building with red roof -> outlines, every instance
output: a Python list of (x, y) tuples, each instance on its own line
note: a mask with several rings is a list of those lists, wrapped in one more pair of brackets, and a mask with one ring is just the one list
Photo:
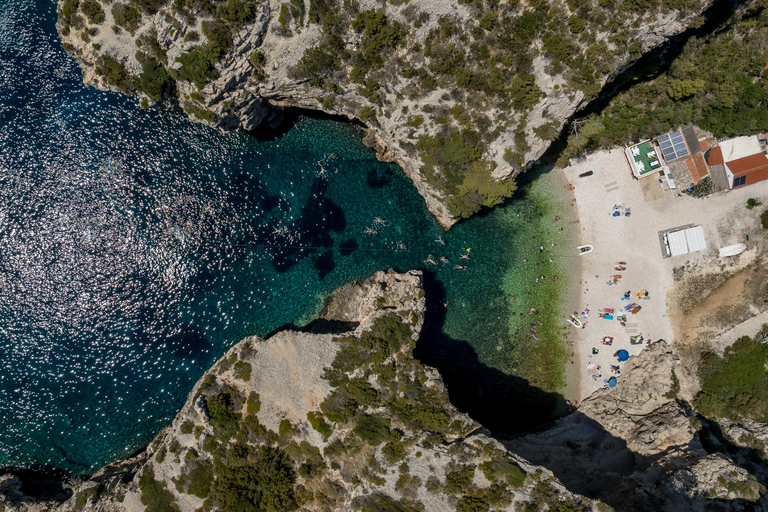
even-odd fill
[(768, 179), (768, 158), (764, 153), (757, 137), (751, 136), (747, 137), (739, 137), (722, 142), (717, 148), (712, 148), (709, 153), (709, 163), (711, 167), (723, 160), (730, 187), (735, 188), (759, 182)]

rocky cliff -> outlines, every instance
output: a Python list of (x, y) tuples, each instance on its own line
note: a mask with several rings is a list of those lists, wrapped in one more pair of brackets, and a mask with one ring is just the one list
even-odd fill
[(709, 2), (705, 0), (680, 0), (672, 3), (653, 0), (540, 0), (521, 2), (514, 0), (379, 1), (373, 0), (125, 0), (59, 0), (59, 29), (65, 49), (80, 62), (85, 84), (137, 94), (145, 106), (160, 103), (181, 107), (197, 119), (222, 128), (251, 130), (262, 124), (279, 121), (279, 107), (297, 107), (335, 114), (364, 122), (370, 130), (367, 139), (383, 159), (398, 163), (423, 195), (429, 208), (445, 227), (483, 207), (497, 204), (514, 191), (513, 176), (544, 153), (567, 119), (618, 70), (693, 23)]
[(762, 482), (768, 475), (765, 460), (768, 432), (762, 423), (707, 422), (678, 397), (678, 359), (664, 342), (658, 342), (625, 363), (618, 387), (598, 390), (575, 411), (546, 430), (502, 444), (450, 404), (438, 372), (417, 362), (411, 354), (423, 322), (425, 302), (420, 272), (398, 274), (390, 271), (340, 289), (328, 302), (323, 315), (304, 332), (284, 331), (265, 339), (247, 338), (236, 345), (200, 379), (176, 418), (140, 455), (105, 467), (88, 480), (66, 483), (27, 481), (11, 473), (0, 477), (0, 503), (8, 510), (73, 512), (77, 511), (310, 510), (479, 511), (596, 510), (731, 511), (760, 509), (768, 504)]
[(598, 510), (598, 504), (567, 491), (547, 469), (532, 465), (507, 450), (478, 424), (451, 406), (438, 373), (414, 360), (411, 353), (423, 319), (424, 303), (420, 273), (379, 273), (369, 279), (342, 289), (330, 300), (323, 317), (306, 332), (283, 331), (267, 339), (248, 338), (237, 344), (204, 375), (171, 425), (139, 456), (104, 468), (86, 482), (72, 482), (72, 494), (64, 504), (25, 497), (20, 479), (7, 474), (0, 482), (0, 495), (7, 509), (143, 511), (248, 510), (490, 510), (540, 510), (546, 506), (563, 510)]
[[(598, 390), (581, 404), (577, 412), (561, 420), (551, 429), (505, 443), (511, 451), (548, 468), (570, 489), (588, 496), (598, 496), (617, 510), (659, 510), (664, 511), (691, 510), (752, 510), (754, 506), (767, 507), (765, 489), (755, 478), (765, 479), (765, 465), (750, 455), (715, 445), (709, 438), (714, 430), (720, 431), (723, 427), (708, 422), (696, 414), (688, 403), (677, 397), (680, 387), (676, 374), (679, 360), (665, 342), (657, 342), (625, 364), (617, 387)], [(764, 449), (765, 425), (753, 424), (746, 426), (727, 425), (727, 431)], [(702, 435), (707, 442), (708, 450), (703, 448)]]

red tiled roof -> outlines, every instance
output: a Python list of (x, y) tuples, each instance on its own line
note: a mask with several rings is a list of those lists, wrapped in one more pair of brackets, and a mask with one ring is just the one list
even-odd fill
[(728, 162), (727, 166), (734, 175), (734, 177), (746, 176), (746, 185), (751, 184), (768, 179), (768, 158), (762, 153), (748, 156)]
[(722, 164), (724, 163), (724, 160), (721, 147), (716, 145), (715, 147), (711, 148), (709, 152), (708, 159), (708, 164), (711, 166)]
[(709, 148), (709, 146), (706, 140), (700, 140), (699, 143), (702, 152), (703, 152), (707, 151)]
[(685, 161), (692, 179), (694, 183), (698, 183), (702, 178), (708, 175), (708, 170), (706, 165), (702, 154), (698, 152), (695, 156), (687, 158)]

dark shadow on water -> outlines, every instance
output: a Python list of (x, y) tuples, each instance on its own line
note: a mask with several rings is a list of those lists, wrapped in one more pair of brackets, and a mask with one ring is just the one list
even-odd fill
[(446, 311), (444, 304), (446, 295), (443, 286), (432, 272), (424, 272), (424, 283), (426, 306), (424, 325), (414, 353), (418, 360), (439, 370), (447, 387), (451, 403), (490, 430), (495, 437), (505, 437), (543, 427), (554, 420), (552, 411), (564, 405), (564, 398), (559, 394), (546, 392), (529, 384), (527, 380), (503, 372), (482, 363), (473, 347), (466, 341), (453, 339), (443, 333)]
[(316, 334), (339, 334), (348, 332), (354, 330), (359, 326), (359, 322), (349, 322), (319, 318), (306, 326), (302, 331), (309, 332)]
[(46, 466), (33, 466), (24, 468), (14, 467), (5, 467), (0, 472), (0, 476), (8, 474), (12, 474), (18, 477), (21, 482), (21, 486), (20, 491), (30, 497), (41, 500), (51, 500), (64, 501), (72, 496), (72, 490), (63, 485), (69, 481), (70, 476), (67, 472)]
[(284, 136), (305, 117), (323, 120), (331, 120), (364, 129), (365, 125), (356, 119), (350, 119), (344, 116), (328, 114), (320, 110), (316, 110), (297, 108), (283, 108), (272, 106), (268, 106), (272, 113), (271, 121), (267, 121), (255, 129), (247, 133), (261, 142), (267, 142), (277, 140)]

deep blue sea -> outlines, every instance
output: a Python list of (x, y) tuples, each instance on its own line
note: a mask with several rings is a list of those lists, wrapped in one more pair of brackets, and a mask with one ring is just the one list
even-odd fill
[[(283, 137), (264, 143), (242, 133), (224, 133), (190, 121), (181, 113), (139, 109), (136, 99), (83, 87), (79, 66), (63, 52), (55, 31), (55, 3), (44, 0), (0, 0), (0, 465), (45, 465), (84, 475), (145, 445), (171, 420), (200, 376), (226, 349), (246, 335), (265, 335), (285, 325), (304, 325), (317, 313), (325, 296), (347, 282), (387, 268), (429, 270), (447, 305), (441, 323), (445, 335), (471, 349), (477, 363), (503, 375), (516, 372), (520, 361), (504, 358), (531, 340), (520, 337), (515, 318), (537, 302), (543, 288), (531, 289), (534, 270), (519, 263), (530, 246), (541, 242), (540, 221), (550, 214), (531, 199), (523, 199), (443, 233), (426, 209), (417, 191), (396, 166), (380, 162), (361, 142), (360, 129), (328, 120), (304, 118)], [(472, 374), (462, 377), (455, 386), (472, 387)]]

